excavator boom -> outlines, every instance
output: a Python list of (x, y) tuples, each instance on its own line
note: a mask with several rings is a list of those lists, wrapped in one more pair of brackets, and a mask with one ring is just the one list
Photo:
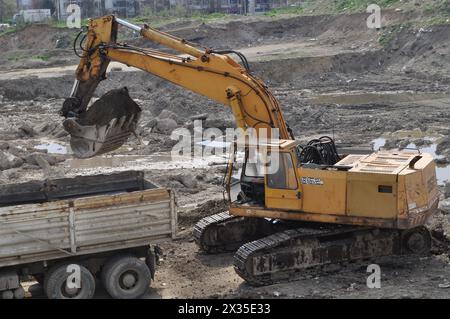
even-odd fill
[[(84, 38), (80, 63), (76, 72), (77, 77), (71, 95), (64, 103), (61, 114), (67, 118), (64, 126), (73, 137), (71, 141), (75, 156), (83, 158), (94, 156), (120, 147), (127, 139), (136, 125), (139, 114), (137, 108), (130, 112), (124, 112), (123, 108), (130, 110), (126, 105), (116, 105), (124, 100), (119, 98), (115, 105), (109, 104), (109, 108), (117, 110), (117, 114), (108, 111), (112, 118), (106, 125), (99, 124), (87, 114), (88, 105), (97, 86), (105, 78), (109, 61), (117, 61), (155, 75), (187, 89), (210, 98), (224, 105), (230, 106), (238, 127), (243, 129), (254, 128), (258, 134), (262, 128), (269, 139), (271, 129), (278, 129), (280, 139), (294, 139), (283, 117), (280, 105), (262, 81), (250, 74), (245, 57), (237, 53), (243, 60), (243, 67), (225, 53), (208, 49), (199, 49), (184, 40), (151, 28), (147, 26), (139, 27), (112, 16), (106, 16), (89, 22), (88, 30)], [(164, 53), (156, 50), (143, 49), (116, 42), (119, 25), (129, 28), (139, 33), (143, 38), (164, 46), (182, 55)], [(128, 115), (123, 119), (123, 112)], [(97, 111), (104, 109), (98, 106)], [(110, 98), (108, 104), (114, 100)], [(83, 124), (81, 118), (85, 119)]]

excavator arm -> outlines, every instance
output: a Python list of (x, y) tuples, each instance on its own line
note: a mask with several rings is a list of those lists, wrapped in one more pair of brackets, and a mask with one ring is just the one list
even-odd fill
[[(64, 125), (73, 138), (77, 139), (76, 144), (88, 142), (86, 147), (75, 147), (77, 157), (89, 157), (117, 148), (125, 142), (131, 130), (135, 125), (138, 117), (135, 113), (121, 120), (112, 118), (115, 122), (102, 129), (93, 121), (88, 121), (88, 127), (81, 125), (79, 119), (87, 116), (89, 102), (98, 84), (106, 78), (106, 72), (110, 61), (120, 62), (160, 77), (180, 86), (230, 107), (235, 118), (237, 126), (243, 129), (254, 128), (259, 135), (264, 128), (266, 136), (270, 137), (271, 129), (278, 129), (280, 139), (294, 139), (284, 119), (279, 103), (261, 80), (250, 74), (245, 57), (243, 57), (244, 68), (224, 52), (220, 52), (209, 49), (200, 49), (184, 40), (146, 26), (139, 27), (111, 15), (90, 21), (87, 33), (83, 39), (81, 60), (76, 72), (77, 77), (71, 95), (64, 103), (61, 114), (67, 118)], [(117, 42), (117, 34), (120, 25), (139, 33), (142, 37), (175, 51), (181, 55), (172, 54), (150, 49), (144, 49)], [(118, 123), (122, 125), (122, 130), (111, 128)], [(91, 144), (96, 143), (101, 147), (96, 147)]]

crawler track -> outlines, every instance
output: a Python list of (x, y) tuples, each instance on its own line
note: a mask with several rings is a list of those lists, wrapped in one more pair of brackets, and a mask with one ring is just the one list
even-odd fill
[[(312, 273), (319, 273), (351, 262), (385, 256), (412, 253), (424, 253), (429, 251), (428, 233), (424, 227), (420, 227), (412, 231), (407, 231), (354, 227), (338, 227), (334, 229), (322, 229), (300, 228), (280, 232), (248, 243), (239, 248), (234, 258), (235, 271), (245, 280), (252, 285), (266, 285), (299, 279)], [(412, 232), (418, 236), (423, 236), (422, 246), (419, 251), (415, 241), (415, 247), (408, 247), (412, 243), (409, 239)]]
[(226, 212), (207, 217), (198, 222), (194, 229), (194, 238), (201, 249), (208, 253), (215, 253), (237, 251), (234, 257), (234, 265), (236, 273), (250, 284), (257, 286), (266, 285), (295, 280), (316, 274), (327, 272), (344, 267), (350, 263), (386, 256), (404, 254), (423, 254), (429, 252), (431, 243), (430, 234), (424, 226), (408, 230), (385, 229), (328, 224), (299, 223), (293, 224), (284, 224), (280, 227), (265, 227), (272, 224), (265, 219), (237, 217), (231, 216)]
[(233, 216), (226, 212), (224, 212), (201, 219), (194, 227), (193, 233), (194, 239), (199, 247), (204, 251), (208, 253), (217, 253), (235, 251), (250, 238), (256, 239), (252, 235), (256, 230), (251, 219)]

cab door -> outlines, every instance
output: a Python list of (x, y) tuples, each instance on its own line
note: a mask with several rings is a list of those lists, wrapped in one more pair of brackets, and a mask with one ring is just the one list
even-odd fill
[(266, 208), (299, 211), (302, 206), (301, 197), (295, 164), (291, 153), (287, 152), (280, 152), (278, 157), (278, 167), (273, 169), (269, 173), (265, 175), (265, 198)]

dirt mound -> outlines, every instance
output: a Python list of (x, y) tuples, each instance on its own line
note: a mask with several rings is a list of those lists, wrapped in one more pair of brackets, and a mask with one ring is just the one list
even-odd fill
[(210, 200), (206, 202), (191, 210), (179, 212), (179, 225), (184, 226), (195, 224), (200, 219), (214, 214), (223, 212), (228, 210), (228, 204), (223, 200)]
[(386, 48), (386, 54), (387, 62), (391, 70), (423, 77), (431, 76), (442, 77), (450, 77), (450, 61), (448, 58), (450, 55), (450, 25), (436, 25), (426, 28), (401, 28), (391, 31), (394, 33), (388, 36), (388, 42)]
[(46, 25), (39, 25), (35, 24), (35, 25), (28, 26), (16, 32), (7, 34), (0, 37), (0, 52), (23, 50), (55, 49), (70, 48), (72, 44), (71, 40), (75, 38), (76, 30), (64, 28), (57, 28)]

